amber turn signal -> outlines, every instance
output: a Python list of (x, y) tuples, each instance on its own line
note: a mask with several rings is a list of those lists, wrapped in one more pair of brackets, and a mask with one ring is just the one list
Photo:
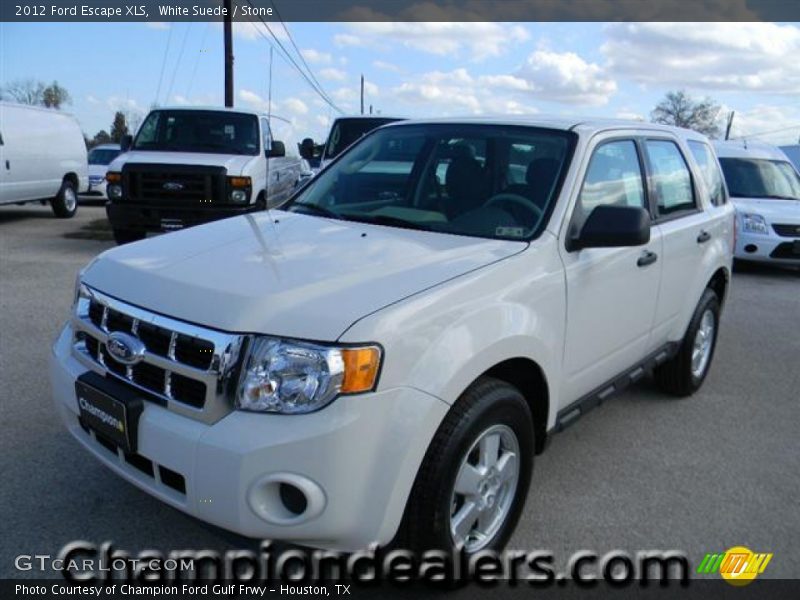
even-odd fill
[(345, 348), (341, 350), (342, 358), (344, 362), (344, 377), (340, 391), (344, 394), (366, 392), (373, 389), (377, 380), (381, 357), (381, 351), (377, 346), (357, 348)]
[(107, 183), (111, 183), (115, 184), (121, 182), (121, 173), (117, 172), (107, 172), (105, 176)]

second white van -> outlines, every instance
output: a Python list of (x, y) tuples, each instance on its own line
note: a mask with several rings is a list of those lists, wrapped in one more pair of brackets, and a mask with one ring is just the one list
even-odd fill
[(82, 131), (77, 121), (70, 115), (51, 109), (0, 102), (0, 205), (36, 201), (49, 201), (56, 216), (70, 219), (77, 211), (77, 193), (88, 189), (88, 176), (87, 153)]

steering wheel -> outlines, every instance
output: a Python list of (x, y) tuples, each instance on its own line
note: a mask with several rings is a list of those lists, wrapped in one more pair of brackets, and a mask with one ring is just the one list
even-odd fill
[(534, 216), (535, 220), (531, 227), (534, 227), (540, 221), (543, 216), (543, 210), (530, 199), (514, 193), (502, 192), (491, 197), (483, 206), (488, 207), (505, 203), (520, 207), (524, 209)]

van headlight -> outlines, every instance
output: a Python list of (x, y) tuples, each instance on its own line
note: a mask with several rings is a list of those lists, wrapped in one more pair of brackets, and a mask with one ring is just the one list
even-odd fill
[(259, 336), (254, 338), (240, 380), (235, 401), (237, 409), (257, 412), (291, 414), (309, 413), (321, 409), (340, 395), (354, 394), (372, 391), (376, 386), (381, 360), (381, 349), (375, 345), (352, 347), (320, 345)]
[(107, 185), (107, 194), (110, 199), (118, 200), (122, 198), (122, 188), (119, 184)]
[(742, 227), (744, 232), (768, 235), (769, 231), (767, 223), (763, 216), (756, 214), (743, 213), (742, 216)]

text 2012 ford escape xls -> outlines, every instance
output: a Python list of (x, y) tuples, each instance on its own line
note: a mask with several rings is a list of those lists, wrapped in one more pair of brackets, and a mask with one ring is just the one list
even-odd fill
[(345, 550), (394, 541), (410, 548), (462, 548), (469, 553), (506, 544), (527, 496), (534, 455), (543, 450), (547, 436), (651, 369), (666, 392), (688, 396), (700, 387), (710, 367), (732, 264), (733, 216), (715, 154), (704, 137), (692, 132), (642, 123), (511, 120), (409, 121), (386, 126), (362, 138), (280, 210), (245, 215), (106, 251), (81, 272), (76, 288), (74, 313), (54, 345), (51, 375), (55, 401), (70, 432), (90, 453), (127, 480), (169, 504), (200, 519), (248, 536), (288, 540), (306, 545)]

